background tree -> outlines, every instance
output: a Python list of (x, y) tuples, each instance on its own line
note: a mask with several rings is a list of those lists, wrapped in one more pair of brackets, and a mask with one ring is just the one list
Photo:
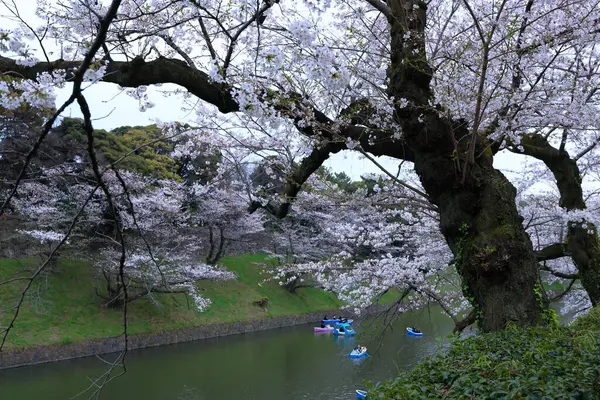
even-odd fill
[[(69, 169), (55, 169), (46, 171), (44, 182), (22, 182), (20, 194), (12, 199), (15, 210), (24, 219), (25, 227), (19, 232), (37, 239), (42, 244), (59, 242), (64, 238), (75, 215), (79, 213), (79, 223), (76, 229), (70, 231), (68, 241), (62, 249), (75, 258), (91, 261), (97, 277), (105, 283), (97, 287), (96, 292), (102, 298), (105, 306), (120, 307), (124, 304), (155, 293), (190, 293), (201, 311), (211, 303), (196, 293), (195, 282), (206, 279), (217, 280), (234, 278), (235, 274), (199, 261), (203, 248), (200, 236), (189, 229), (189, 214), (183, 211), (186, 187), (181, 183), (142, 176), (125, 171), (106, 171), (104, 176), (111, 189), (120, 218), (120, 227), (107, 231), (105, 224), (114, 225), (114, 215), (105, 220), (106, 200), (99, 192), (93, 180), (74, 184), (68, 181)], [(127, 242), (126, 261), (121, 272), (121, 250), (116, 237), (118, 228)], [(52, 251), (53, 260), (60, 255)]]

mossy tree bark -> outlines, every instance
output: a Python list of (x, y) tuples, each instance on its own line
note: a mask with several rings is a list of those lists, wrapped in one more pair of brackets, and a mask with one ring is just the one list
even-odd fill
[[(391, 64), (389, 70), (389, 95), (397, 100), (406, 99), (410, 104), (400, 101), (396, 109), (396, 118), (403, 130), (403, 138), (414, 154), (415, 169), (430, 199), (439, 209), (442, 232), (454, 255), (456, 267), (463, 281), (463, 292), (477, 310), (480, 327), (485, 331), (502, 330), (508, 322), (520, 326), (531, 326), (541, 322), (545, 304), (536, 289), (539, 277), (537, 262), (530, 239), (523, 227), (515, 202), (516, 190), (503, 174), (493, 167), (493, 159), (486, 140), (479, 135), (470, 133), (465, 122), (442, 118), (442, 110), (429, 106), (432, 95), (430, 84), (432, 72), (425, 55), (424, 32), (427, 5), (419, 1), (395, 0), (388, 2), (393, 13), (388, 20), (391, 26)], [(467, 162), (470, 146), (474, 146), (475, 154), (482, 154)], [(410, 33), (410, 41), (404, 38)]]

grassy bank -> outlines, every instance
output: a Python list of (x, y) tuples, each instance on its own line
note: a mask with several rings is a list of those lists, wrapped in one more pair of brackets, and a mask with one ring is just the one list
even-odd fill
[[(238, 280), (225, 282), (200, 282), (199, 287), (202, 295), (213, 300), (210, 308), (202, 313), (196, 312), (183, 294), (159, 294), (130, 303), (128, 310), (128, 331), (133, 334), (174, 329), (216, 323), (242, 321), (270, 317), (298, 314), (338, 308), (342, 305), (332, 294), (314, 288), (301, 288), (294, 294), (290, 294), (275, 282), (261, 283), (265, 277), (261, 272), (262, 268), (256, 263), (265, 260), (265, 255), (246, 255), (226, 258), (221, 263), (238, 274)], [(58, 263), (59, 273), (41, 277), (34, 281), (22, 307), (14, 328), (7, 339), (6, 349), (21, 348), (41, 344), (68, 343), (85, 339), (102, 338), (121, 334), (123, 325), (123, 313), (118, 310), (107, 309), (100, 306), (100, 298), (94, 294), (94, 282), (89, 265), (81, 261), (63, 260)], [(0, 326), (8, 325), (14, 313), (11, 308), (28, 281), (16, 281), (0, 287)], [(0, 282), (19, 276), (27, 276), (23, 271), (34, 267), (36, 262), (25, 260), (0, 259)], [(267, 296), (269, 303), (266, 311), (251, 303)]]

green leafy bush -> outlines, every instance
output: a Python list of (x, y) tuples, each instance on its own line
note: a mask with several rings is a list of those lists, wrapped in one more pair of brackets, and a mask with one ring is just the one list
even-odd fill
[(504, 331), (461, 339), (452, 339), (450, 346), (435, 357), (426, 359), (411, 372), (402, 375), (393, 381), (382, 383), (370, 389), (367, 399), (553, 399), (600, 399), (600, 307), (568, 326), (549, 328), (538, 327), (524, 330), (510, 327)]

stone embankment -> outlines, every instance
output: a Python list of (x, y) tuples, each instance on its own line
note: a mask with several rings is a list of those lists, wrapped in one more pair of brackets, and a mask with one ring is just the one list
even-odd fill
[[(320, 321), (324, 315), (330, 315), (341, 314), (355, 317), (352, 313), (342, 310), (330, 310), (297, 315), (274, 317), (245, 321), (197, 326), (168, 331), (152, 332), (128, 336), (128, 350), (159, 346), (210, 338), (286, 327)], [(11, 368), (97, 355), (118, 352), (124, 350), (124, 338), (121, 336), (108, 338), (92, 339), (79, 342), (28, 347), (24, 349), (4, 350), (0, 352), (0, 369)], [(370, 308), (363, 312), (361, 316), (373, 315), (386, 310), (391, 306), (385, 305), (378, 305)]]

